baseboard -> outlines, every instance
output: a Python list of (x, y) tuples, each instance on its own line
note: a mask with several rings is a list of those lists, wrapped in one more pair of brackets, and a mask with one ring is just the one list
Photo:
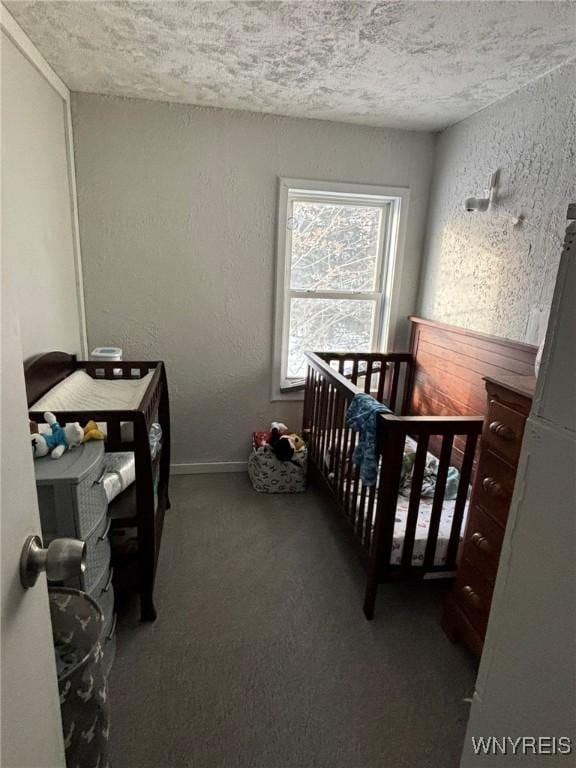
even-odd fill
[(221, 473), (238, 473), (247, 471), (247, 461), (231, 461), (229, 462), (217, 462), (195, 463), (172, 464), (170, 470), (172, 475), (204, 474)]

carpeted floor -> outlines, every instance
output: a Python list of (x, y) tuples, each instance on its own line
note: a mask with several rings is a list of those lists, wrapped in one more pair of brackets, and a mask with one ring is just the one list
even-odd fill
[(363, 571), (325, 502), (313, 493), (275, 496), (255, 494), (245, 475), (176, 476), (172, 482), (172, 508), (167, 515), (156, 587), (157, 621), (152, 625), (139, 624), (136, 603), (119, 619), (117, 656), (111, 679), (113, 765), (117, 768), (438, 768), (456, 768), (462, 744), (475, 674), (474, 664), (464, 651), (447, 640), (439, 625), (443, 586), (436, 582), (380, 587), (375, 622), (367, 622), (362, 614)]

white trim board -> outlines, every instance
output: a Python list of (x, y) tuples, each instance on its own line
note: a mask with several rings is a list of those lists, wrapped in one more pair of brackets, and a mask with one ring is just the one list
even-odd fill
[(70, 204), (75, 277), (77, 298), (80, 336), (80, 355), (87, 359), (88, 351), (83, 283), (83, 277), (80, 242), (75, 163), (71, 114), (71, 95), (68, 87), (55, 72), (3, 4), (0, 1), (0, 29), (62, 99), (63, 109)]
[(242, 473), (247, 471), (247, 461), (229, 461), (227, 462), (186, 463), (180, 464), (171, 464), (170, 471), (172, 475), (212, 474), (221, 473)]

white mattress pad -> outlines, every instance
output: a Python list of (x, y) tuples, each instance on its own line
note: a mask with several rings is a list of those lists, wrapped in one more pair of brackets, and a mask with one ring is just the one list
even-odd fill
[(140, 379), (100, 379), (92, 377), (84, 371), (79, 370), (73, 373), (51, 389), (32, 406), (29, 410), (38, 411), (119, 411), (137, 410), (153, 375), (153, 370)]

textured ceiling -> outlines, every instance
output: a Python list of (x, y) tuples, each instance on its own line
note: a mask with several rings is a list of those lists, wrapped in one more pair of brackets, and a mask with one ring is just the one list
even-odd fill
[(576, 2), (407, 1), (359, 2), (332, 0), (213, 2), (81, 2), (22, 2), (18, 0), (4, 3), (64, 81), (73, 90), (375, 125), (419, 129), (440, 129), (467, 116), (544, 74), (575, 55)]

